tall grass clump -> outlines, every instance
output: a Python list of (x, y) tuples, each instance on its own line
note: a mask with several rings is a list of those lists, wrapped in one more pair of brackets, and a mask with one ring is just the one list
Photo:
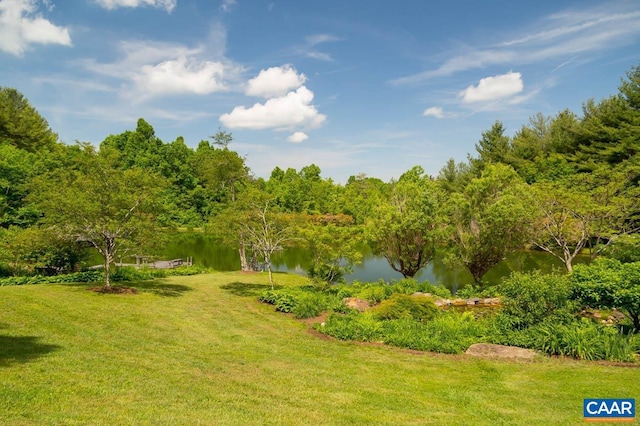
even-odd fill
[(477, 320), (471, 313), (446, 312), (437, 314), (432, 320), (425, 322), (420, 322), (408, 317), (391, 320), (381, 320), (372, 310), (361, 314), (354, 312), (347, 315), (334, 314), (328, 317), (324, 324), (317, 325), (316, 329), (323, 333), (342, 340), (352, 340), (368, 342), (374, 341), (409, 349), (456, 354), (462, 353), (473, 343), (481, 341), (487, 329), (486, 322)]
[(566, 324), (556, 323), (544, 323), (534, 329), (535, 336), (532, 347), (548, 354), (567, 356), (587, 360), (635, 361), (637, 349), (634, 335), (619, 332), (616, 328), (603, 326), (594, 323), (587, 319)]

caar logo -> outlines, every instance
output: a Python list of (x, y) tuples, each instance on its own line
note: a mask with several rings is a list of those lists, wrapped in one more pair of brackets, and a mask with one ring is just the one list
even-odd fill
[(633, 422), (635, 419), (635, 399), (584, 399), (584, 421), (610, 422)]

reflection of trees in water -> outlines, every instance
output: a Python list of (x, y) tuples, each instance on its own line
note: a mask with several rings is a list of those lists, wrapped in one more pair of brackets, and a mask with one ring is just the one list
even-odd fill
[[(162, 254), (168, 258), (177, 258), (193, 256), (195, 264), (221, 271), (240, 270), (240, 262), (237, 249), (221, 245), (212, 235), (198, 233), (182, 233), (175, 236)], [(511, 254), (485, 275), (482, 280), (489, 284), (496, 284), (513, 271), (528, 271), (539, 269), (546, 274), (556, 269), (562, 271), (561, 261), (546, 253), (538, 251), (518, 251)], [(442, 285), (454, 291), (474, 282), (465, 267), (454, 267), (443, 262), (441, 257), (437, 257), (416, 275), (416, 279)], [(360, 248), (363, 254), (363, 263), (354, 267), (354, 273), (346, 277), (348, 282), (356, 279), (360, 281), (399, 280), (402, 276), (391, 269), (384, 258), (372, 255), (370, 248), (364, 245)], [(274, 270), (304, 274), (310, 264), (311, 254), (304, 248), (289, 247), (271, 258)], [(578, 258), (576, 263), (589, 262), (589, 255), (583, 255)]]
[(306, 271), (310, 265), (311, 255), (307, 249), (301, 248), (289, 247), (280, 252), (276, 253), (272, 258), (272, 263), (274, 268), (281, 269), (283, 265), (287, 271), (302, 272)]

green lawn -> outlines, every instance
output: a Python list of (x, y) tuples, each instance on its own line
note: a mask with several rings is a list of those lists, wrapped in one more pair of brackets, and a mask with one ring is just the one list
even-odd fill
[[(112, 425), (313, 424), (448, 424), (455, 425), (544, 424), (582, 424), (582, 405), (584, 397), (640, 397), (640, 369), (544, 358), (532, 363), (500, 362), (456, 356), (414, 353), (390, 347), (329, 340), (313, 335), (304, 324), (256, 301), (257, 294), (268, 287), (265, 274), (222, 273), (168, 279), (139, 285), (139, 295), (104, 295), (86, 291), (87, 285), (41, 285), (0, 288), (0, 425), (79, 424)], [(293, 275), (275, 274), (277, 282), (288, 286), (304, 279)]]

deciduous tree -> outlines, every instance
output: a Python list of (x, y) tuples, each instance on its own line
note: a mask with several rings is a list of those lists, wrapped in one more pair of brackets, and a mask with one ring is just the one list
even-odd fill
[(121, 257), (152, 246), (159, 238), (158, 225), (155, 217), (162, 209), (160, 194), (164, 187), (164, 182), (161, 177), (143, 169), (135, 168), (124, 170), (117, 168), (119, 153), (107, 148), (97, 151), (91, 146), (85, 145), (76, 169), (58, 170), (33, 181), (32, 196), (44, 213), (43, 222), (50, 230), (68, 238), (89, 243), (97, 250), (104, 259), (105, 287), (110, 287), (110, 268), (117, 256)]

